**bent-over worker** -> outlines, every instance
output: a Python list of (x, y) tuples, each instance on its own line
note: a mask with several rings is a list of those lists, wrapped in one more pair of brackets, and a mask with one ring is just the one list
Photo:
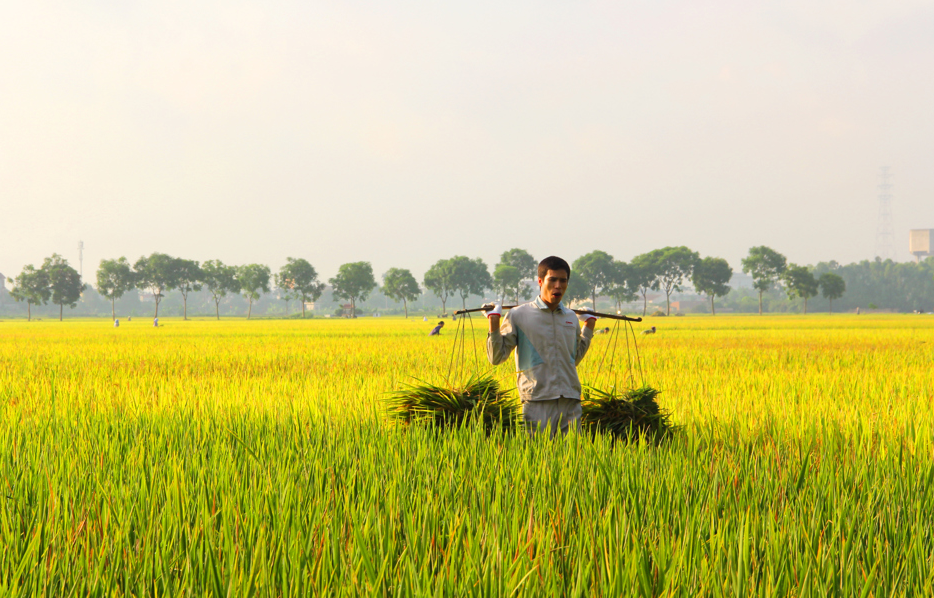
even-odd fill
[[(597, 316), (590, 313), (578, 315), (561, 303), (571, 274), (567, 261), (551, 255), (538, 265), (539, 296), (533, 301), (514, 308), (502, 317), (502, 302), (497, 302), (487, 314), (489, 322), (487, 353), (490, 363), (496, 365), (505, 362), (514, 348), (516, 351), (517, 388), (523, 405), (523, 416), (529, 431), (550, 428), (553, 437), (558, 429), (565, 435), (571, 425), (578, 427), (581, 414), (581, 387), (576, 368), (586, 354), (592, 339)], [(586, 323), (581, 331), (579, 320)]]
[(440, 336), (440, 332), (441, 330), (444, 326), (445, 322), (443, 321), (439, 321), (437, 325), (429, 332), (429, 336), (438, 335)]

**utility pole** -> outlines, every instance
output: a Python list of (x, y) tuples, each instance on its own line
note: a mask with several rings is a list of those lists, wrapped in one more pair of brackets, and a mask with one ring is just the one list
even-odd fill
[(83, 278), (83, 253), (84, 245), (83, 241), (79, 241), (78, 245), (79, 259), (79, 275)]
[(876, 235), (876, 256), (883, 260), (894, 259), (894, 236), (892, 210), (892, 195), (891, 190), (893, 186), (890, 182), (892, 175), (887, 167), (881, 167), (881, 182), (878, 186), (879, 192), (878, 198), (879, 204), (878, 221)]

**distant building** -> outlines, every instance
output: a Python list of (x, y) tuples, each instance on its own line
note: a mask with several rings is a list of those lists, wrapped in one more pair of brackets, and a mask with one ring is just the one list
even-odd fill
[(916, 262), (920, 262), (923, 257), (934, 255), (934, 229), (917, 229), (909, 231), (909, 252), (916, 257)]

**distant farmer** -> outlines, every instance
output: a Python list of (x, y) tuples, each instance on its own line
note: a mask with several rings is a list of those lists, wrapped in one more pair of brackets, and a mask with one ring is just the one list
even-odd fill
[[(558, 429), (565, 435), (571, 425), (578, 427), (581, 414), (581, 387), (576, 366), (582, 361), (590, 345), (597, 316), (590, 313), (578, 315), (560, 303), (568, 287), (571, 272), (568, 263), (559, 257), (551, 256), (541, 261), (538, 267), (539, 296), (533, 301), (514, 308), (502, 317), (502, 303), (497, 301), (488, 313), (489, 325), (487, 352), (490, 363), (496, 365), (505, 361), (516, 348), (517, 387), (523, 406), (523, 417), (530, 432), (550, 428), (553, 437)], [(586, 322), (582, 333), (578, 320)]]
[(114, 327), (119, 327), (120, 324), (119, 319), (115, 319), (114, 322)]
[(159, 326), (159, 322), (158, 317), (156, 317), (155, 316), (153, 324), (155, 328)]
[(652, 328), (643, 331), (642, 334), (646, 335), (647, 334), (655, 334), (656, 332), (656, 327), (654, 326), (650, 327)]
[(440, 335), (440, 330), (444, 327), (445, 323), (444, 321), (439, 321), (437, 325), (430, 331), (429, 336), (433, 336)]

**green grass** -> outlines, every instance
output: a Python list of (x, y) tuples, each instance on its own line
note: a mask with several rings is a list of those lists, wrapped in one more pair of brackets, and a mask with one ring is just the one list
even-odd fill
[[(155, 595), (445, 595), (918, 596), (934, 594), (934, 419), (934, 320), (918, 316), (800, 316), (766, 317), (659, 318), (659, 334), (639, 338), (646, 382), (663, 391), (658, 400), (682, 429), (666, 443), (616, 444), (605, 436), (574, 435), (560, 440), (487, 432), (479, 425), (438, 431), (388, 423), (381, 408), (386, 394), (417, 378), (440, 385), (446, 373), (453, 337), (428, 338), (426, 323), (391, 318), (324, 321), (200, 321), (122, 322), (119, 330), (102, 320), (0, 322), (0, 594), (20, 596)], [(515, 382), (511, 366), (485, 367), (508, 390)], [(581, 368), (584, 383), (598, 381), (595, 352)]]

